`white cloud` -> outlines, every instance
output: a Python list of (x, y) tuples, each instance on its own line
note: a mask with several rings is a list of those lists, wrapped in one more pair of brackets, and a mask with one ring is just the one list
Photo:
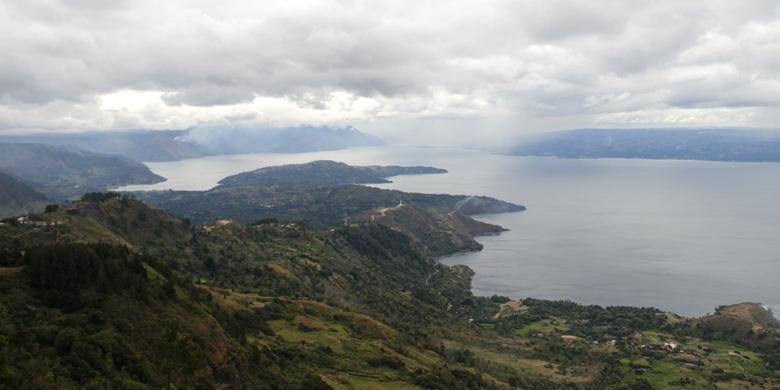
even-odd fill
[(679, 2), (573, 1), (381, 1), (363, 2), (331, 0), (246, 2), (237, 0), (99, 1), (32, 0), (0, 3), (0, 131), (35, 129), (67, 130), (129, 128), (179, 128), (205, 123), (256, 122), (268, 125), (315, 123), (354, 124), (390, 135), (407, 129), (419, 137), (426, 126), (448, 128), (464, 140), (481, 125), (503, 135), (531, 129), (628, 123), (772, 126), (777, 116), (780, 73), (780, 4), (773, 1), (736, 2), (721, 0)]

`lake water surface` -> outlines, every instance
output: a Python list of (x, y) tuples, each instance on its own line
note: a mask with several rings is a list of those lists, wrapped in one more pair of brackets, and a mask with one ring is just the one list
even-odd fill
[(512, 229), (502, 235), (479, 238), (486, 248), (482, 252), (454, 255), (441, 261), (450, 264), (465, 264), (475, 270), (474, 293), (481, 295), (499, 294), (519, 298), (569, 299), (586, 304), (652, 306), (686, 315), (700, 315), (712, 311), (716, 305), (749, 301), (765, 302), (780, 313), (780, 164), (606, 159), (586, 160), (503, 156), (465, 150), (409, 147), (379, 147), (300, 154), (258, 154), (209, 157), (165, 163), (147, 163), (153, 171), (170, 179), (153, 186), (131, 186), (122, 189), (209, 189), (225, 176), (265, 166), (331, 159), (353, 164), (429, 165), (449, 169), (448, 174), (395, 177), (394, 183), (377, 186), (415, 192), (487, 195), (528, 206), (527, 212), (478, 216), (482, 220)]

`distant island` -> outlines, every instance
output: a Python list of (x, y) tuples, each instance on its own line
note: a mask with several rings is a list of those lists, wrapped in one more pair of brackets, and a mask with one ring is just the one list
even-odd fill
[(218, 183), (224, 186), (249, 185), (334, 185), (390, 183), (387, 177), (402, 175), (437, 174), (448, 173), (445, 169), (418, 166), (412, 167), (390, 166), (368, 166), (356, 167), (340, 162), (322, 160), (303, 164), (286, 165), (262, 168), (252, 171), (242, 173), (224, 178)]
[[(482, 248), (472, 239), (474, 235), (501, 231), (500, 227), (488, 226), (478, 223), (466, 215), (523, 211), (526, 207), (483, 196), (409, 193), (369, 187), (357, 184), (388, 183), (387, 178), (395, 175), (424, 174), (439, 174), (448, 172), (444, 169), (427, 167), (375, 166), (353, 166), (333, 161), (314, 161), (309, 163), (266, 167), (228, 177), (220, 181), (220, 185), (208, 191), (167, 191), (133, 192), (133, 196), (182, 218), (188, 218), (196, 223), (209, 223), (223, 218), (248, 224), (268, 218), (291, 221), (299, 221), (316, 226), (333, 226), (365, 220), (372, 210), (381, 209), (394, 211), (390, 215), (396, 215), (395, 207), (399, 205), (412, 206), (421, 210), (416, 216), (423, 217), (426, 223), (438, 225), (445, 234), (447, 241), (454, 232), (460, 236), (439, 249), (429, 251), (436, 256), (462, 250)], [(396, 221), (388, 218), (373, 218), (397, 229)], [(399, 229), (413, 234), (414, 229)], [(459, 215), (446, 217), (451, 212)], [(403, 218), (411, 222), (415, 219)]]
[(664, 159), (748, 162), (780, 162), (780, 132), (751, 129), (578, 129), (548, 133), (526, 140), (508, 152), (512, 154), (526, 156), (551, 156), (563, 158), (619, 158)]
[(97, 153), (119, 155), (138, 161), (172, 161), (213, 155), (251, 153), (297, 153), (383, 145), (383, 141), (377, 137), (359, 131), (351, 127), (304, 126), (284, 128), (250, 127), (227, 127), (209, 126), (181, 130), (159, 131), (145, 130), (73, 133), (69, 134), (50, 133), (10, 136), (0, 136), (0, 142), (15, 142), (38, 143), (62, 146), (70, 146)]

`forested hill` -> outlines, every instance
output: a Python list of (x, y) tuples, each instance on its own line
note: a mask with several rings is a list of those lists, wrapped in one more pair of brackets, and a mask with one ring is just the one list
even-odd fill
[(16, 143), (0, 143), (0, 170), (7, 172), (27, 182), (37, 191), (54, 200), (61, 200), (78, 197), (87, 192), (101, 191), (118, 186), (133, 184), (154, 184), (165, 179), (153, 173), (144, 164), (119, 156), (98, 154), (74, 148), (38, 144)]
[(444, 169), (428, 167), (374, 166), (351, 166), (341, 162), (323, 160), (301, 164), (267, 167), (248, 172), (241, 173), (224, 178), (218, 184), (225, 186), (254, 185), (280, 185), (333, 186), (353, 184), (366, 184), (389, 183), (388, 177), (400, 175), (435, 174), (447, 173)]
[(696, 387), (769, 389), (777, 386), (780, 378), (780, 346), (775, 322), (759, 304), (744, 304), (718, 308), (716, 314), (700, 319), (688, 319), (648, 308), (582, 306), (575, 303), (473, 296), (469, 290), (473, 272), (464, 266), (447, 267), (426, 256), (408, 235), (376, 222), (319, 231), (296, 223), (269, 221), (250, 226), (225, 221), (197, 226), (119, 194), (89, 194), (84, 201), (54, 209), (25, 221), (0, 223), (0, 388), (114, 389), (207, 388), (312, 389), (381, 388), (480, 389), (623, 389)]
[(35, 211), (39, 212), (43, 210), (46, 200), (45, 196), (39, 193), (26, 184), (17, 179), (0, 171), (0, 218), (21, 214), (31, 211)]
[(580, 129), (548, 133), (525, 141), (512, 150), (511, 154), (531, 156), (553, 156), (565, 158), (621, 158), (666, 159), (722, 161), (767, 162), (780, 162), (780, 132), (748, 129)]

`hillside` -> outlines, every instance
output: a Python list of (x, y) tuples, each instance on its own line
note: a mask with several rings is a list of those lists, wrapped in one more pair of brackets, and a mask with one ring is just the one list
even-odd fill
[(582, 306), (569, 302), (476, 297), (469, 292), (472, 272), (463, 266), (445, 267), (419, 251), (410, 236), (376, 223), (338, 229), (312, 230), (298, 224), (269, 221), (251, 227), (225, 221), (207, 225), (192, 225), (130, 198), (112, 195), (70, 205), (30, 219), (35, 223), (0, 225), (0, 350), (0, 388), (162, 388), (170, 384), (180, 388), (338, 389), (361, 388), (501, 389), (520, 388), (546, 389), (563, 388), (596, 389), (653, 388), (774, 388), (780, 379), (780, 357), (710, 335), (706, 339), (695, 335), (695, 321), (648, 308)]
[(400, 175), (435, 174), (448, 172), (443, 169), (427, 167), (375, 166), (351, 166), (344, 163), (324, 160), (301, 164), (267, 167), (248, 172), (242, 173), (224, 178), (218, 183), (224, 186), (273, 185), (286, 186), (295, 185), (318, 186), (333, 186), (355, 184), (366, 184), (389, 183), (388, 177)]
[(187, 218), (197, 223), (209, 223), (219, 219), (229, 219), (244, 223), (251, 223), (261, 219), (272, 218), (293, 221), (300, 221), (320, 227), (342, 224), (345, 216), (352, 216), (379, 208), (394, 206), (401, 202), (444, 213), (463, 209), (466, 213), (473, 214), (497, 212), (522, 211), (525, 207), (490, 198), (459, 195), (407, 193), (399, 191), (380, 189), (356, 185), (330, 187), (326, 186), (222, 186), (206, 191), (170, 191), (136, 192), (131, 195), (182, 218)]
[(0, 169), (26, 181), (37, 191), (42, 193), (51, 199), (60, 200), (79, 197), (82, 193), (100, 191), (119, 186), (133, 184), (154, 184), (165, 179), (151, 172), (145, 165), (120, 156), (104, 155), (73, 148), (38, 144), (16, 143), (0, 143)]
[(579, 129), (550, 133), (525, 141), (510, 151), (511, 154), (529, 156), (554, 156), (564, 158), (629, 158), (759, 162), (780, 162), (780, 133), (773, 131), (765, 131), (746, 129)]
[(311, 127), (269, 128), (197, 127), (185, 130), (155, 131), (148, 130), (73, 133), (71, 134), (47, 133), (19, 136), (0, 136), (0, 142), (35, 143), (73, 147), (97, 153), (123, 156), (136, 161), (172, 161), (209, 155), (268, 152), (279, 153), (296, 153), (381, 145), (382, 140), (351, 128)]
[(46, 197), (36, 191), (26, 184), (17, 179), (0, 171), (0, 218), (18, 215), (33, 211), (39, 212), (43, 210), (46, 201)]
[(477, 251), (482, 249), (482, 245), (475, 240), (475, 236), (491, 234), (497, 234), (506, 230), (499, 226), (477, 221), (456, 211), (445, 213), (440, 213), (401, 203), (396, 206), (376, 209), (359, 216), (355, 221), (362, 222), (378, 223), (405, 234), (412, 238), (414, 242), (422, 246), (424, 252), (430, 256), (437, 257), (448, 255), (462, 251)]
[(522, 211), (525, 207), (487, 197), (438, 194), (419, 194), (354, 185), (351, 183), (367, 183), (386, 182), (386, 177), (401, 174), (425, 174), (447, 172), (441, 169), (426, 167), (377, 166), (355, 167), (333, 161), (317, 161), (305, 164), (268, 167), (232, 176), (222, 180), (220, 185), (208, 191), (169, 191), (135, 192), (133, 196), (182, 218), (187, 218), (197, 223), (209, 223), (222, 218), (247, 223), (269, 218), (293, 221), (300, 221), (320, 227), (343, 224), (345, 217), (351, 217), (380, 208), (392, 207), (401, 202), (442, 213), (458, 211), (464, 214), (492, 213)]

